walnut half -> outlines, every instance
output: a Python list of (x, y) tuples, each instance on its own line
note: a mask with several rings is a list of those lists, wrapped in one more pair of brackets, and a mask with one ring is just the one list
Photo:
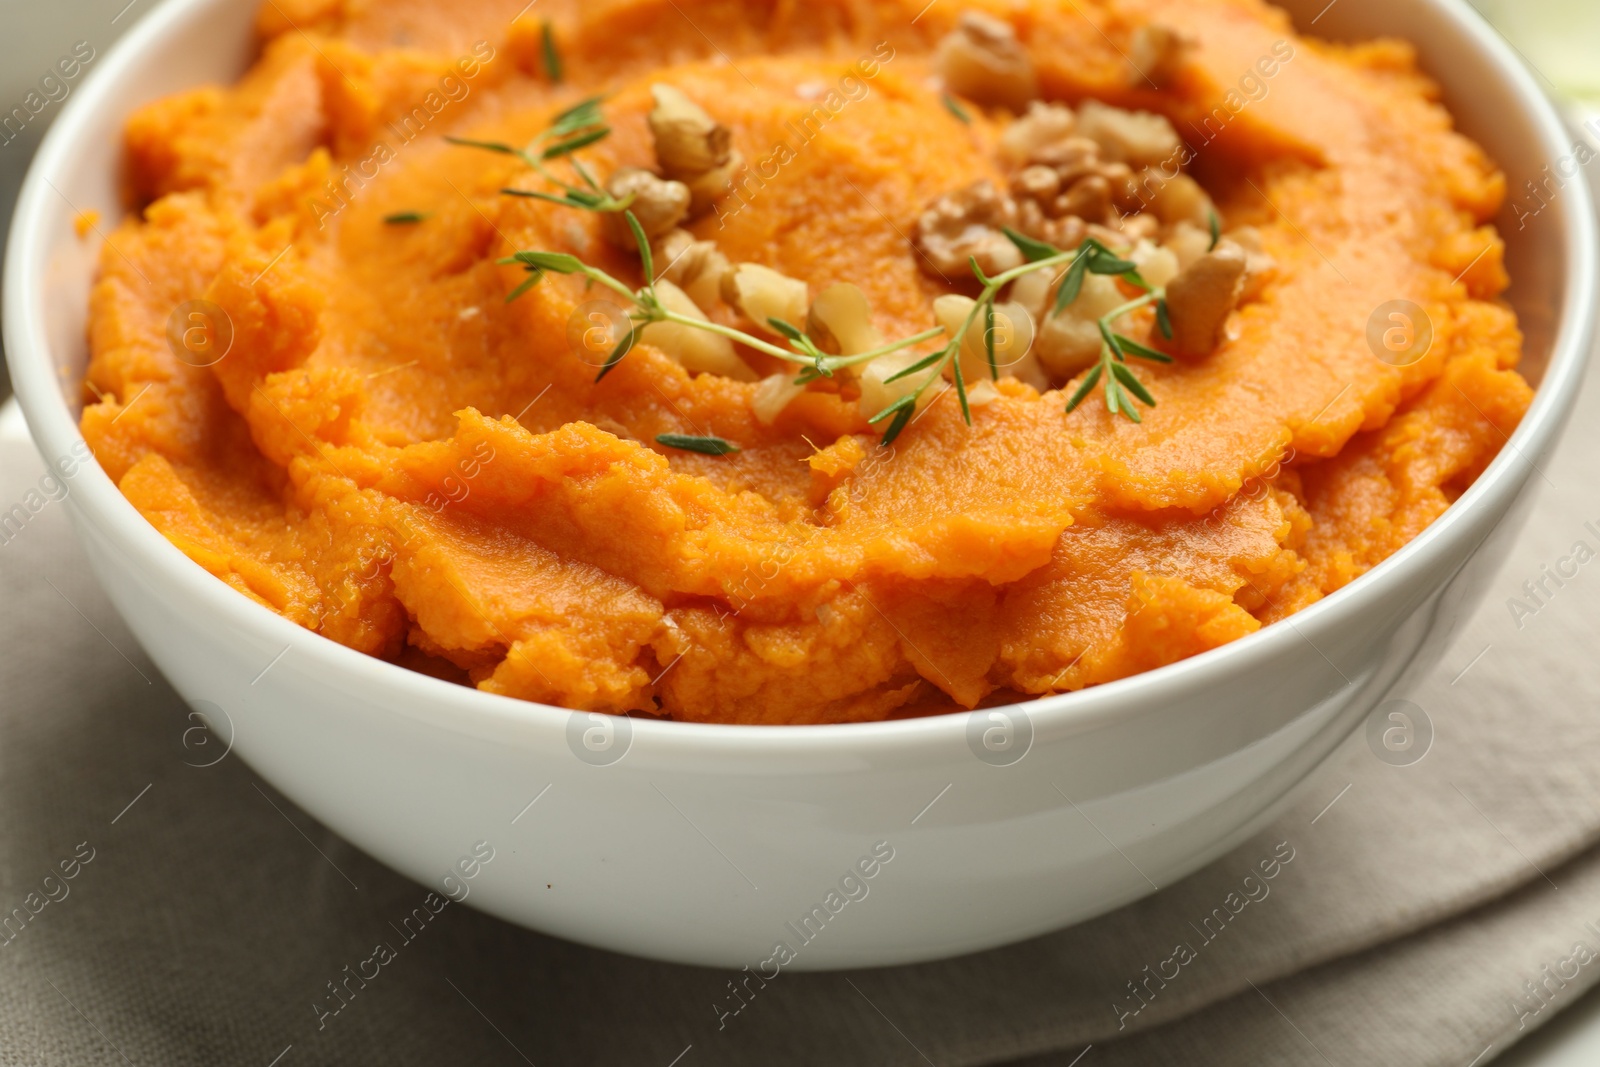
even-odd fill
[[(689, 189), (681, 182), (663, 180), (643, 168), (623, 167), (614, 172), (607, 183), (607, 189), (613, 197), (622, 198), (632, 195), (631, 209), (648, 239), (660, 237), (676, 227), (688, 212), (690, 197)], [(602, 216), (606, 237), (612, 244), (625, 249), (633, 249), (638, 246), (622, 212), (608, 212)]]
[(1031, 59), (1018, 41), (1012, 25), (989, 15), (970, 11), (962, 14), (956, 28), (939, 43), (935, 62), (949, 92), (981, 104), (1004, 106), (1018, 112), (1039, 95), (1038, 79)]
[(986, 179), (938, 198), (920, 215), (914, 240), (924, 270), (949, 281), (970, 275), (969, 259), (975, 258), (981, 270), (991, 276), (1020, 265), (1023, 261), (1020, 252), (1001, 231), (1001, 227), (1015, 225), (1016, 208), (1013, 202)]
[(1247, 254), (1238, 245), (1228, 242), (1201, 256), (1172, 279), (1166, 289), (1166, 301), (1173, 330), (1172, 347), (1181, 355), (1193, 358), (1210, 354), (1220, 343), (1226, 319), (1239, 301), (1247, 266)]

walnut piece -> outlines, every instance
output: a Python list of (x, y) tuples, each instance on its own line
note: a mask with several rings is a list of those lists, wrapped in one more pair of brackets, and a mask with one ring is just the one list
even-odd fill
[(1091, 99), (1083, 102), (1078, 111), (1078, 128), (1080, 134), (1097, 142), (1104, 158), (1139, 168), (1151, 166), (1176, 159), (1181, 149), (1181, 142), (1174, 128), (1164, 116), (1142, 111), (1130, 111), (1101, 103)]
[(1067, 106), (1035, 100), (1029, 104), (1026, 113), (1008, 125), (1000, 136), (1000, 151), (1011, 165), (1020, 165), (1041, 160), (1040, 152), (1073, 136), (1077, 125), (1076, 115)]
[(997, 190), (991, 182), (985, 179), (938, 198), (919, 217), (915, 242), (924, 271), (948, 280), (970, 276), (969, 258), (976, 258), (980, 269), (991, 276), (1020, 265), (1023, 261), (1021, 253), (1001, 231), (1001, 226), (1012, 226), (1016, 220), (1016, 207), (1009, 197)]
[(751, 409), (760, 425), (771, 426), (785, 407), (806, 390), (806, 386), (794, 384), (795, 372), (791, 370), (771, 375), (761, 380), (751, 397)]
[(1209, 219), (1215, 210), (1212, 200), (1200, 185), (1190, 175), (1179, 173), (1167, 178), (1160, 170), (1146, 169), (1136, 181), (1136, 186), (1144, 191), (1150, 209), (1164, 226), (1173, 227), (1180, 223), (1188, 223), (1203, 230), (1209, 228)]
[[(611, 195), (620, 199), (632, 194), (631, 210), (639, 222), (647, 239), (653, 239), (673, 229), (686, 216), (690, 201), (689, 189), (681, 182), (664, 180), (647, 170), (633, 167), (618, 168), (606, 183)], [(625, 249), (637, 249), (637, 244), (631, 230), (621, 212), (607, 212), (602, 217), (606, 237), (613, 244)]]
[(860, 288), (850, 283), (837, 283), (821, 290), (812, 303), (805, 322), (805, 331), (821, 350), (831, 355), (854, 355), (870, 351), (885, 344), (883, 336), (872, 323), (870, 304)]
[[(1037, 358), (1044, 368), (1058, 380), (1066, 380), (1099, 360), (1102, 341), (1097, 320), (1127, 300), (1112, 277), (1090, 273), (1084, 276), (1078, 295), (1059, 315), (1046, 313), (1035, 346)], [(1045, 303), (1053, 306), (1053, 299)]]
[(711, 306), (720, 296), (721, 278), (731, 265), (728, 259), (711, 240), (696, 240), (688, 231), (675, 228), (660, 236), (653, 244), (653, 260), (659, 275), (679, 286), (702, 308)]
[(936, 55), (936, 65), (949, 92), (984, 105), (1004, 106), (1019, 112), (1038, 95), (1038, 79), (1030, 58), (1019, 42), (1012, 25), (989, 15), (970, 11), (962, 14), (955, 29), (940, 42)]
[[(711, 373), (741, 381), (756, 381), (756, 375), (737, 354), (728, 338), (702, 329), (673, 322), (661, 321), (648, 324), (639, 333), (639, 341), (658, 349), (690, 371), (700, 373)], [(666, 309), (689, 318), (703, 321), (707, 318), (697, 305), (681, 288), (662, 278), (655, 283), (656, 297)]]
[(776, 318), (800, 329), (806, 318), (808, 298), (806, 284), (761, 264), (741, 263), (722, 275), (721, 296), (728, 305), (743, 314), (759, 329), (770, 334), (779, 335), (769, 321)]
[(713, 120), (707, 112), (675, 86), (657, 83), (650, 88), (655, 105), (646, 117), (653, 136), (657, 160), (665, 177), (686, 182), (727, 163), (731, 153), (731, 132), (727, 127)]
[(1154, 87), (1160, 89), (1170, 86), (1187, 60), (1187, 52), (1195, 42), (1191, 37), (1169, 26), (1161, 24), (1147, 24), (1136, 29), (1131, 38), (1129, 52), (1129, 82), (1136, 88)]
[(1240, 298), (1240, 304), (1256, 299), (1265, 285), (1277, 275), (1277, 262), (1264, 250), (1258, 230), (1252, 226), (1241, 226), (1232, 230), (1220, 241), (1218, 245), (1236, 245), (1246, 253), (1246, 271)]
[(1228, 242), (1201, 256), (1172, 279), (1166, 289), (1166, 300), (1173, 332), (1172, 346), (1179, 355), (1194, 358), (1209, 355), (1220, 343), (1226, 319), (1239, 301), (1247, 267), (1247, 254), (1238, 245)]

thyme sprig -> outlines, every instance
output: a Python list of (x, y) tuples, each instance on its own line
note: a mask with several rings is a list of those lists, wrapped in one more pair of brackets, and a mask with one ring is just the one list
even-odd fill
[(631, 349), (639, 331), (654, 322), (669, 322), (717, 334), (771, 356), (804, 367), (796, 385), (831, 375), (840, 368), (855, 365), (925, 342), (944, 333), (938, 326), (858, 354), (828, 356), (803, 331), (782, 319), (769, 319), (769, 324), (790, 346), (786, 348), (742, 330), (677, 312), (663, 305), (656, 293), (650, 246), (632, 210), (623, 210), (640, 250), (645, 284), (635, 290), (599, 267), (591, 266), (571, 254), (541, 251), (520, 251), (497, 261), (502, 265), (519, 264), (530, 274), (507, 298), (509, 303), (541, 280), (546, 273), (578, 274), (621, 295), (629, 304), (630, 330), (617, 344), (597, 374), (596, 381), (602, 380)]
[[(1143, 420), (1132, 399), (1153, 407), (1156, 401), (1126, 362), (1131, 357), (1159, 363), (1173, 363), (1172, 357), (1116, 331), (1114, 323), (1124, 315), (1154, 303), (1157, 327), (1165, 338), (1173, 336), (1163, 288), (1150, 285), (1138, 272), (1136, 264), (1123, 258), (1092, 237), (1085, 240), (1062, 277), (1051, 315), (1060, 314), (1080, 293), (1085, 273), (1115, 275), (1143, 293), (1139, 296), (1096, 318), (1101, 340), (1099, 359), (1068, 400), (1065, 410), (1069, 413), (1078, 407), (1098, 383), (1102, 383), (1107, 412), (1120, 413), (1137, 424)], [(1063, 254), (1049, 245), (1006, 228), (1005, 234), (1028, 259), (1040, 264)]]
[[(793, 384), (804, 385), (849, 366), (863, 364), (946, 335), (945, 327), (937, 326), (857, 354), (827, 355), (802, 328), (778, 318), (768, 318), (766, 325), (787, 343), (786, 347), (740, 329), (673, 311), (659, 300), (650, 243), (630, 206), (633, 197), (617, 199), (601, 186), (575, 154), (610, 135), (598, 97), (588, 98), (558, 114), (551, 125), (521, 149), (505, 143), (446, 137), (450, 143), (517, 157), (563, 192), (559, 195), (539, 190), (505, 188), (504, 193), (596, 212), (622, 212), (639, 251), (644, 284), (635, 288), (570, 254), (537, 250), (519, 251), (498, 261), (501, 265), (522, 265), (528, 276), (505, 297), (508, 303), (522, 296), (550, 273), (583, 275), (589, 283), (603, 285), (627, 300), (629, 329), (613, 348), (595, 377), (599, 382), (631, 351), (642, 329), (653, 323), (667, 322), (723, 336), (756, 351), (802, 367)], [(1007, 285), (1030, 272), (1063, 267), (1051, 315), (1059, 315), (1078, 297), (1087, 273), (1116, 276), (1143, 293), (1097, 320), (1102, 340), (1100, 359), (1069, 400), (1065, 411), (1072, 412), (1103, 379), (1107, 410), (1142, 422), (1133, 399), (1152, 407), (1156, 400), (1127, 365), (1128, 358), (1171, 363), (1171, 357), (1115, 331), (1114, 323), (1124, 315), (1153, 302), (1157, 326), (1168, 339), (1172, 334), (1163, 288), (1153, 287), (1140, 276), (1136, 265), (1091, 236), (1069, 252), (1006, 228), (1005, 234), (1024, 256), (1025, 263), (989, 278), (974, 257), (968, 263), (982, 290), (957, 331), (938, 348), (884, 379), (885, 384), (926, 372), (911, 392), (900, 397), (867, 420), (873, 425), (888, 421), (882, 441), (887, 446), (909, 423), (923, 394), (949, 370), (964, 421), (971, 425), (971, 403), (960, 357), (963, 341), (982, 314), (985, 354), (991, 379), (1000, 378), (995, 342), (996, 298)], [(565, 158), (582, 185), (559, 178), (546, 164)]]
[[(501, 188), (502, 194), (542, 200), (583, 210), (613, 212), (627, 210), (633, 196), (617, 199), (598, 183), (575, 153), (608, 137), (612, 131), (606, 122), (601, 107), (603, 97), (588, 98), (557, 114), (549, 127), (539, 133), (526, 146), (519, 148), (507, 143), (446, 136), (445, 140), (452, 144), (516, 157), (561, 191), (561, 196), (542, 190)], [(580, 182), (566, 181), (551, 170), (548, 163), (565, 158)]]

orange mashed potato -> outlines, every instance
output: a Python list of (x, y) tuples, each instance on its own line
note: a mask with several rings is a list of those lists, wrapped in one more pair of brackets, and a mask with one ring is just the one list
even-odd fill
[[(1007, 114), (944, 105), (933, 53), (961, 10), (920, 0), (540, 0), (394, 0), (273, 0), (259, 15), (260, 57), (236, 87), (193, 90), (139, 109), (126, 131), (133, 214), (109, 236), (94, 289), (84, 434), (120, 490), (175, 546), (242, 594), (347, 647), (495, 693), (579, 709), (756, 724), (874, 720), (1077, 689), (1163, 665), (1242, 637), (1331, 593), (1383, 560), (1440, 514), (1491, 460), (1529, 403), (1493, 216), (1503, 197), (1503, 176), (1453, 125), (1405, 42), (1338, 46), (1297, 37), (1283, 14), (1254, 0), (1025, 0), (983, 7), (1014, 25), (1047, 100), (1096, 100), (1163, 113), (1195, 151), (1192, 169), (1230, 225), (1253, 224), (1278, 271), (1207, 359), (1137, 368), (1155, 400), (1138, 425), (1092, 400), (1064, 415), (1073, 382), (1043, 393), (1012, 379), (965, 424), (953, 394), (934, 401), (888, 448), (837, 383), (811, 389), (767, 426), (751, 414), (755, 383), (690, 371), (643, 343), (601, 381), (571, 337), (583, 279), (553, 275), (508, 304), (523, 271), (495, 261), (521, 248), (571, 252), (638, 286), (639, 259), (603, 241), (595, 214), (498, 192), (531, 177), (516, 159), (447, 144), (442, 134), (523, 144), (574, 102), (600, 92), (613, 133), (582, 155), (597, 172), (650, 163), (650, 84), (670, 81), (727, 126), (745, 161), (756, 165), (849, 74), (863, 85), (783, 161), (691, 227), (737, 261), (764, 263), (817, 289), (840, 280), (860, 285), (886, 338), (924, 331), (945, 284), (922, 273), (907, 235), (931, 199), (999, 171), (995, 146)], [(1426, 357), (1401, 368), (1376, 359), (1365, 338), (1369, 314), (1398, 297), (1423, 306), (1434, 330)], [(1131, 34), (1155, 21), (1193, 36), (1190, 61), (1161, 92), (1126, 76)], [(193, 319), (221, 359), (177, 359), (169, 319), (191, 300), (211, 318)], [(741, 449), (719, 457), (660, 446), (658, 434), (718, 435)], [(1294, 54), (1270, 79), (1240, 80), (1285, 40)], [(747, 353), (760, 375), (779, 363)]]

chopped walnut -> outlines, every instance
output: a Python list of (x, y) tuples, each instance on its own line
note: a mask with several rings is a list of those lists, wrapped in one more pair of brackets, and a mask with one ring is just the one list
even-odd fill
[(976, 12), (965, 12), (960, 18), (956, 29), (944, 38), (937, 47), (936, 64), (949, 91), (981, 104), (1003, 106), (1019, 112), (1038, 95), (1038, 80), (1031, 59), (1018, 41), (1012, 25), (992, 16)]
[[(1001, 376), (1014, 378), (1038, 389), (1046, 388), (1048, 381), (1034, 354), (1034, 321), (1028, 310), (1019, 302), (995, 304), (994, 313), (994, 335), (995, 365)], [(962, 338), (958, 356), (964, 381), (969, 385), (993, 378), (988, 361), (985, 317), (981, 314), (975, 315)], [(937, 297), (933, 304), (934, 318), (952, 337), (959, 332), (977, 302), (971, 298), (957, 293)], [(944, 372), (947, 377), (953, 377), (953, 370), (947, 365)]]
[(1099, 175), (1089, 175), (1078, 180), (1051, 205), (1052, 209), (1049, 213), (1057, 217), (1071, 215), (1090, 221), (1106, 222), (1112, 215), (1112, 195), (1109, 180)]
[(1175, 130), (1164, 116), (1142, 111), (1129, 111), (1087, 99), (1078, 110), (1079, 133), (1098, 142), (1103, 157), (1114, 162), (1122, 162), (1134, 167), (1146, 167), (1173, 160), (1179, 153), (1182, 146)]
[(655, 106), (646, 117), (653, 136), (657, 161), (668, 178), (687, 181), (725, 164), (731, 153), (731, 131), (713, 118), (680, 90), (670, 85), (657, 84), (650, 87)]
[[(690, 199), (689, 191), (682, 182), (664, 180), (643, 168), (624, 167), (618, 169), (607, 182), (607, 188), (611, 195), (620, 199), (632, 195), (631, 210), (639, 222), (647, 239), (653, 239), (673, 229), (687, 215)], [(622, 212), (607, 212), (602, 217), (606, 237), (612, 243), (627, 250), (638, 246)]]
[(1028, 236), (1062, 249), (1076, 248), (1090, 231), (1084, 220), (1075, 216), (1053, 218), (1046, 215), (1039, 202), (1031, 199), (1021, 199), (1016, 203), (1017, 218), (1016, 229)]
[(1187, 52), (1194, 42), (1191, 37), (1169, 26), (1161, 24), (1147, 24), (1136, 29), (1131, 38), (1129, 52), (1130, 71), (1129, 76), (1130, 83), (1137, 88), (1152, 86), (1159, 89), (1168, 87), (1187, 60)]
[(1024, 168), (1011, 178), (1010, 189), (1015, 197), (1029, 199), (1040, 202), (1052, 202), (1061, 190), (1061, 176), (1053, 167), (1034, 164)]
[(883, 336), (872, 323), (870, 304), (860, 288), (850, 283), (837, 283), (821, 290), (812, 303), (805, 322), (805, 331), (821, 350), (831, 355), (854, 355), (870, 351), (884, 344)]
[(1158, 170), (1147, 169), (1137, 181), (1137, 187), (1146, 190), (1150, 209), (1164, 225), (1171, 227), (1181, 223), (1188, 223), (1203, 230), (1209, 228), (1209, 220), (1215, 209), (1212, 200), (1200, 185), (1189, 175), (1180, 173), (1168, 178)]
[[(1009, 190), (1017, 202), (1018, 228), (1029, 235), (1061, 247), (1073, 247), (1083, 238), (1081, 228), (1052, 226), (1046, 221), (1074, 217), (1090, 223), (1113, 227), (1124, 224), (1118, 221), (1139, 212), (1143, 205), (1134, 171), (1125, 163), (1103, 160), (1099, 144), (1092, 139), (1071, 135), (1031, 142), (1024, 157), (1028, 163), (1012, 176)], [(1046, 108), (1036, 108), (1029, 116), (1014, 123), (1013, 127), (1031, 123), (1037, 126), (1048, 121)]]
[(805, 322), (807, 310), (807, 288), (804, 282), (787, 276), (766, 266), (752, 263), (741, 263), (722, 275), (721, 294), (726, 303), (746, 316), (757, 327), (767, 333), (777, 334), (769, 320), (778, 319), (798, 328)]
[[(858, 410), (862, 417), (870, 419), (898, 400), (917, 392), (920, 382), (920, 375), (908, 375), (891, 382), (887, 380), (914, 364), (923, 357), (907, 349), (878, 357), (862, 366), (859, 380), (860, 394), (857, 402)], [(926, 407), (937, 395), (933, 389), (922, 390), (915, 403), (917, 410)]]
[(709, 211), (716, 200), (731, 190), (731, 178), (745, 165), (742, 154), (735, 148), (724, 163), (692, 178), (685, 179), (691, 195), (689, 213), (691, 217), (697, 218)]
[(1076, 116), (1069, 107), (1036, 100), (1029, 104), (1026, 114), (1009, 124), (1000, 137), (1000, 148), (1003, 155), (1013, 166), (1037, 161), (1042, 158), (1039, 153), (1074, 136), (1077, 123)]
[(1137, 213), (1121, 217), (1118, 222), (1123, 240), (1141, 241), (1154, 239), (1159, 233), (1161, 228), (1158, 220), (1147, 213)]
[[(658, 349), (690, 371), (711, 373), (741, 381), (756, 381), (756, 375), (737, 354), (728, 338), (699, 328), (668, 321), (657, 321), (644, 326), (638, 335), (640, 341)], [(657, 300), (669, 310), (689, 318), (704, 321), (706, 317), (698, 305), (681, 289), (670, 281), (661, 278), (654, 285)]]
[(719, 297), (722, 276), (732, 265), (712, 241), (695, 239), (687, 230), (673, 229), (658, 238), (653, 246), (654, 263), (661, 276), (681, 287), (702, 308), (711, 306)]
[(1181, 269), (1187, 268), (1210, 250), (1211, 238), (1207, 228), (1202, 224), (1196, 224), (1185, 221), (1173, 225), (1162, 244), (1176, 255)]
[(1149, 237), (1138, 240), (1127, 256), (1135, 264), (1141, 277), (1152, 286), (1159, 288), (1166, 286), (1181, 270), (1176, 254), (1169, 249), (1155, 244)]
[(1239, 302), (1247, 266), (1247, 255), (1238, 245), (1228, 242), (1205, 254), (1180, 272), (1166, 287), (1166, 301), (1173, 332), (1172, 347), (1178, 354), (1193, 358), (1210, 354), (1220, 342), (1228, 315)]
[(1241, 226), (1230, 231), (1219, 243), (1219, 247), (1224, 244), (1233, 244), (1241, 248), (1246, 254), (1246, 270), (1240, 297), (1240, 304), (1256, 299), (1265, 285), (1277, 275), (1277, 262), (1265, 251), (1260, 239), (1259, 231), (1254, 226)]
[(766, 427), (772, 425), (785, 407), (806, 390), (806, 386), (794, 384), (795, 373), (791, 370), (772, 375), (761, 380), (751, 397), (751, 408), (758, 422)]
[(1021, 253), (1001, 231), (1001, 226), (1012, 226), (1016, 220), (1016, 205), (988, 180), (980, 180), (965, 188), (938, 198), (920, 215), (914, 240), (925, 272), (929, 270), (945, 279), (970, 276), (969, 257), (976, 259), (981, 270), (992, 276), (1023, 263)]
[(1123, 303), (1127, 299), (1110, 276), (1086, 273), (1077, 297), (1059, 314), (1046, 314), (1035, 345), (1037, 358), (1044, 368), (1058, 380), (1070, 378), (1099, 359), (1102, 341), (1097, 320)]

